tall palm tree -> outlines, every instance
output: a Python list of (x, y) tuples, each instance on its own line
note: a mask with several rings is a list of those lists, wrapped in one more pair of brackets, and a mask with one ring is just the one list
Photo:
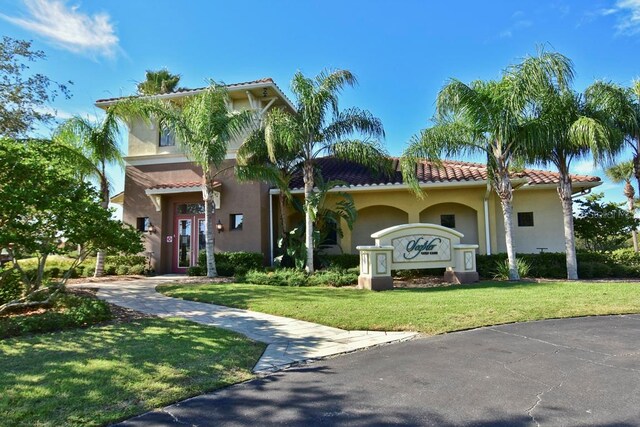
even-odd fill
[(610, 111), (606, 115), (598, 108), (599, 98), (592, 96), (586, 97), (569, 90), (555, 86), (535, 94), (530, 106), (532, 119), (526, 124), (523, 139), (528, 146), (526, 155), (529, 162), (545, 165), (552, 164), (557, 168), (560, 177), (557, 190), (562, 205), (565, 241), (567, 276), (570, 280), (578, 280), (573, 217), (573, 186), (569, 172), (572, 160), (592, 156), (597, 163), (607, 163), (620, 149), (623, 142), (621, 134), (609, 125)]
[(179, 74), (173, 74), (165, 68), (158, 70), (147, 70), (145, 74), (145, 80), (137, 84), (137, 90), (139, 95), (153, 95), (169, 93), (176, 91), (181, 77)]
[(596, 108), (605, 114), (607, 114), (615, 128), (624, 134), (626, 146), (632, 151), (633, 159), (634, 175), (640, 187), (640, 80), (634, 80), (631, 86), (626, 88), (612, 82), (600, 81), (593, 84), (585, 91), (587, 95), (599, 100)]
[[(104, 209), (108, 209), (110, 198), (110, 185), (107, 168), (113, 165), (123, 166), (122, 154), (118, 144), (119, 126), (119, 112), (117, 108), (110, 108), (103, 119), (95, 122), (83, 117), (76, 116), (64, 122), (55, 132), (54, 140), (68, 144), (76, 149), (75, 158), (79, 173), (84, 176), (92, 178), (97, 181), (102, 200), (101, 204)], [(103, 275), (104, 267), (104, 251), (98, 250), (94, 276), (98, 277)]]
[(224, 85), (211, 81), (209, 86), (200, 93), (180, 99), (179, 104), (169, 101), (156, 102), (152, 100), (147, 102), (147, 116), (158, 119), (161, 127), (171, 130), (177, 137), (177, 141), (185, 148), (187, 156), (203, 169), (202, 195), (205, 206), (205, 225), (207, 269), (207, 277), (217, 277), (214, 252), (214, 216), (215, 212), (214, 197), (214, 186), (217, 175), (231, 168), (220, 168), (226, 156), (229, 143), (233, 138), (238, 138), (255, 123), (255, 113), (250, 110), (239, 112), (230, 112), (227, 107), (228, 101), (228, 93)]
[(276, 136), (272, 134), (272, 150), (278, 154), (271, 158), (266, 142), (264, 125), (251, 131), (239, 148), (237, 154), (237, 162), (235, 170), (236, 177), (241, 181), (261, 181), (268, 182), (279, 190), (278, 198), (279, 214), (279, 232), (282, 243), (281, 251), (286, 254), (287, 237), (289, 229), (287, 218), (287, 205), (292, 201), (293, 197), (290, 191), (290, 184), (295, 173), (299, 168), (301, 159), (296, 151), (292, 150), (290, 146)]
[(525, 153), (525, 147), (521, 140), (530, 100), (536, 92), (545, 91), (556, 84), (564, 88), (572, 78), (572, 67), (570, 61), (560, 54), (541, 51), (537, 56), (527, 57), (518, 65), (509, 67), (498, 81), (475, 81), (468, 85), (458, 80), (453, 79), (447, 83), (437, 96), (435, 124), (414, 137), (403, 155), (402, 168), (404, 179), (421, 195), (416, 174), (416, 159), (425, 158), (438, 162), (442, 156), (480, 154), (487, 157), (488, 178), (500, 200), (503, 213), (506, 246), (511, 280), (519, 280), (513, 236), (513, 191), (510, 169)]
[[(635, 216), (635, 190), (630, 180), (634, 177), (634, 164), (631, 160), (626, 162), (620, 163), (611, 167), (606, 170), (607, 175), (613, 182), (618, 183), (624, 182), (625, 184), (623, 192), (627, 200), (627, 207), (630, 213)], [(635, 252), (639, 251), (637, 231), (634, 227), (632, 231), (632, 238)]]
[(365, 139), (348, 139), (355, 134), (374, 139), (384, 137), (384, 130), (380, 120), (367, 111), (357, 108), (339, 109), (339, 96), (344, 87), (357, 85), (356, 76), (346, 70), (323, 71), (314, 78), (305, 77), (301, 72), (297, 72), (292, 79), (291, 90), (295, 96), (296, 112), (289, 112), (278, 109), (272, 110), (265, 120), (265, 139), (270, 159), (275, 162), (278, 157), (278, 144), (283, 143), (300, 158), (303, 172), (305, 207), (305, 225), (306, 269), (309, 273), (314, 271), (313, 256), (313, 226), (314, 160), (321, 155), (332, 155), (338, 158), (354, 161), (375, 170), (386, 171), (390, 169), (390, 162), (384, 148), (376, 141)]

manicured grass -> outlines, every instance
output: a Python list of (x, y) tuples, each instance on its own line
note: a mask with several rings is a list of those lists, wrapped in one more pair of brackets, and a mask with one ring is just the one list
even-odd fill
[(640, 283), (598, 283), (576, 282), (526, 283), (485, 282), (481, 284), (417, 289), (396, 289), (392, 291), (376, 292), (345, 288), (310, 287), (298, 288), (239, 284), (167, 285), (159, 287), (159, 291), (169, 296), (212, 303), (290, 317), (346, 329), (391, 330), (406, 330), (434, 334), (485, 326), (512, 322), (591, 315), (634, 313), (640, 312)]
[(264, 345), (230, 332), (181, 320), (144, 319), (130, 323), (111, 325), (0, 341), (0, 424), (10, 426), (105, 425), (201, 393), (252, 378), (251, 370), (263, 351)]

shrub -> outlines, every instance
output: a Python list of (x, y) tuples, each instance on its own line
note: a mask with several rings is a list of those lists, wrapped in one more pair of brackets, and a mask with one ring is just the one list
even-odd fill
[(129, 267), (126, 265), (118, 265), (116, 269), (116, 274), (120, 276), (125, 275), (127, 275), (129, 272)]
[(147, 261), (147, 257), (140, 255), (111, 255), (106, 257), (105, 264), (109, 264), (117, 266), (125, 265), (130, 267), (134, 265), (146, 265)]
[(353, 269), (347, 270), (342, 270), (334, 269), (332, 270), (320, 270), (309, 276), (307, 281), (308, 285), (315, 286), (325, 286), (338, 287), (355, 285), (358, 281), (358, 272), (354, 272)]
[(190, 276), (203, 276), (207, 273), (206, 272), (202, 267), (198, 266), (192, 266), (187, 269), (187, 275)]
[(20, 279), (18, 272), (14, 270), (10, 270), (6, 271), (0, 271), (0, 305), (17, 299), (21, 297), (24, 289), (24, 287)]
[(129, 274), (134, 275), (140, 275), (144, 274), (145, 270), (145, 266), (142, 264), (137, 264), (129, 267)]
[[(250, 270), (263, 270), (264, 257), (261, 253), (245, 252), (221, 252), (215, 254), (216, 268), (219, 276), (233, 276), (246, 274)], [(204, 251), (199, 254), (198, 265), (206, 271), (206, 254)]]
[(273, 271), (267, 272), (252, 270), (248, 272), (245, 277), (246, 282), (251, 284), (277, 286), (289, 286), (298, 287), (307, 285), (307, 274), (303, 271), (292, 269), (278, 269)]
[(105, 275), (116, 275), (117, 273), (117, 267), (114, 265), (105, 265), (104, 269), (103, 271)]
[(359, 266), (359, 254), (323, 254), (321, 257), (321, 262), (324, 267), (328, 269), (346, 269), (355, 268)]
[(49, 332), (76, 327), (88, 326), (111, 319), (111, 313), (109, 307), (104, 301), (67, 294), (62, 294), (56, 298), (49, 309), (43, 313), (32, 315), (19, 315), (4, 317), (0, 317), (0, 338), (4, 338), (31, 333)]
[[(615, 277), (640, 277), (640, 254), (636, 253), (631, 249), (621, 249), (611, 252), (592, 252), (578, 251), (577, 256), (579, 277), (585, 279)], [(564, 253), (542, 253), (540, 254), (518, 254), (518, 258), (526, 260), (530, 265), (529, 276), (534, 277), (553, 279), (566, 279), (566, 258)], [(482, 278), (491, 278), (498, 263), (504, 262), (507, 258), (506, 253), (491, 255), (477, 255), (477, 271)]]
[[(494, 274), (494, 279), (503, 280), (509, 280), (510, 268), (508, 260), (503, 260), (502, 262), (498, 262), (495, 269)], [(526, 259), (520, 258), (516, 258), (516, 264), (518, 275), (521, 277), (528, 277), (531, 269), (531, 265)]]

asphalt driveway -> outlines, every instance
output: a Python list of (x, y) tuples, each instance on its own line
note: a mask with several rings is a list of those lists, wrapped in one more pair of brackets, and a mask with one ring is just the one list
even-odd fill
[(122, 423), (131, 426), (186, 425), (355, 425), (457, 425), (495, 426), (540, 425), (552, 426), (571, 425), (640, 425), (640, 315), (555, 320), (499, 326), (415, 340), (355, 353), (293, 369), (191, 399)]

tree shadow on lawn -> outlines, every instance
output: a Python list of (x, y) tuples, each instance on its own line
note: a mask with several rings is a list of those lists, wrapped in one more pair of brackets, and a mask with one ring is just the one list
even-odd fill
[(0, 412), (9, 424), (40, 424), (44, 425), (81, 424), (97, 425), (120, 420), (168, 403), (249, 378), (251, 370), (264, 348), (262, 344), (249, 342), (239, 335), (184, 321), (148, 319), (126, 324), (113, 325), (10, 339), (0, 341), (0, 389), (6, 390), (0, 402)]

